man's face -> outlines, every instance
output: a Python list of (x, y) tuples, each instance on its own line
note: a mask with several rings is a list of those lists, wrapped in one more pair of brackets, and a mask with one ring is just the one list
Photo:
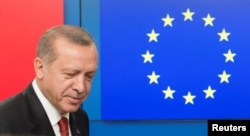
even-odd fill
[(69, 112), (73, 112), (77, 110), (83, 101), (85, 100), (89, 93), (93, 77), (97, 69), (98, 59), (97, 51), (95, 46), (82, 46), (76, 45), (62, 38), (58, 38), (54, 43), (54, 47), (56, 55), (56, 59), (52, 63), (47, 66), (42, 62), (43, 66), (41, 69), (41, 75), (37, 76), (37, 80), (40, 80), (39, 86), (41, 90), (46, 97), (59, 111), (62, 114)]

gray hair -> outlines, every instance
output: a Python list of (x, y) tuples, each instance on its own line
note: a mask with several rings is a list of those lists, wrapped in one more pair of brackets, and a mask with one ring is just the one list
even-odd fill
[(37, 53), (37, 57), (41, 58), (42, 60), (46, 62), (46, 64), (50, 64), (56, 59), (56, 55), (55, 50), (53, 46), (54, 41), (58, 38), (64, 38), (75, 44), (83, 46), (89, 46), (95, 43), (91, 35), (85, 30), (80, 27), (69, 25), (62, 25), (60, 26), (56, 26), (46, 30), (40, 39), (38, 44)]

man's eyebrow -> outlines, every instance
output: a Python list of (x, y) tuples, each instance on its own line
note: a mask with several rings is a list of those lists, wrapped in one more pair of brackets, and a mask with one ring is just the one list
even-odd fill
[(63, 73), (66, 72), (79, 73), (81, 71), (79, 70), (66, 68), (64, 68), (61, 70)]

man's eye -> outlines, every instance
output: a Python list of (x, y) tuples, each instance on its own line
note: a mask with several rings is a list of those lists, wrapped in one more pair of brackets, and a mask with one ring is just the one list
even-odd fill
[(93, 75), (86, 75), (86, 79), (89, 81), (91, 81), (93, 79)]
[(65, 76), (66, 74), (66, 78), (71, 78), (75, 76), (75, 73), (66, 73)]

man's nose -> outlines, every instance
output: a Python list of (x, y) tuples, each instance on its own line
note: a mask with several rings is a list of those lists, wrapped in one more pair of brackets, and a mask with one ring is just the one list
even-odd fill
[(76, 79), (74, 83), (73, 88), (73, 89), (79, 93), (83, 93), (85, 90), (86, 86), (84, 80), (85, 82), (84, 77), (79, 77), (77, 78)]

